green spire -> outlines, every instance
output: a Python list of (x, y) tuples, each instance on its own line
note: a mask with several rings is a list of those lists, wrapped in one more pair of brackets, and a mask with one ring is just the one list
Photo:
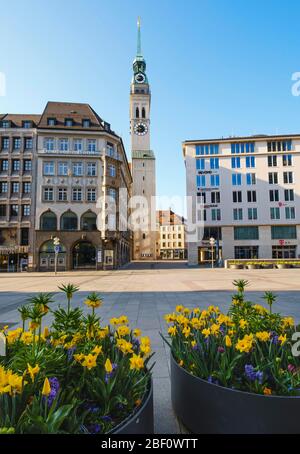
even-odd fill
[(140, 17), (138, 17), (137, 25), (138, 29), (137, 40), (137, 57), (142, 57), (141, 42), (141, 24)]

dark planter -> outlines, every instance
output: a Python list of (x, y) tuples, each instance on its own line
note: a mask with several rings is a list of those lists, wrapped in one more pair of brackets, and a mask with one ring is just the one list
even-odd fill
[(137, 412), (127, 418), (127, 419), (117, 426), (109, 433), (114, 434), (126, 435), (135, 434), (154, 434), (154, 426), (153, 403), (153, 386), (151, 378), (149, 393), (140, 407)]
[(264, 396), (230, 389), (212, 384), (202, 379), (193, 376), (178, 365), (171, 354), (171, 394), (174, 411), (183, 424), (192, 432), (198, 434), (300, 434), (299, 416), (300, 412), (300, 397)]

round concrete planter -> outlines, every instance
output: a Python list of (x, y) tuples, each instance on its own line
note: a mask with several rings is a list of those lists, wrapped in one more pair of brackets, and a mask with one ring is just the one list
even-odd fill
[(250, 264), (252, 265), (247, 265), (247, 268), (250, 270), (258, 269), (259, 266), (255, 264)]
[(127, 435), (134, 434), (154, 434), (154, 425), (153, 402), (153, 389), (152, 378), (151, 380), (149, 389), (149, 393), (140, 407), (137, 412), (130, 416), (120, 424), (113, 429), (110, 433), (113, 434)]
[(300, 397), (265, 396), (234, 390), (209, 383), (205, 380), (195, 377), (178, 365), (171, 354), (171, 392), (173, 408), (179, 419), (192, 433), (203, 434), (300, 434), (299, 416), (300, 410)]

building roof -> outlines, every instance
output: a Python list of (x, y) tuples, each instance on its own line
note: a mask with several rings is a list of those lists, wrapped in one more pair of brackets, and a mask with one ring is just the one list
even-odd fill
[(186, 222), (185, 221), (184, 217), (178, 215), (171, 210), (157, 210), (156, 214), (159, 225), (182, 225)]
[(40, 120), (41, 116), (42, 115), (28, 114), (0, 114), (0, 119), (2, 120), (11, 121), (12, 128), (13, 127), (23, 127), (23, 121), (32, 121), (33, 125), (33, 127), (36, 127)]

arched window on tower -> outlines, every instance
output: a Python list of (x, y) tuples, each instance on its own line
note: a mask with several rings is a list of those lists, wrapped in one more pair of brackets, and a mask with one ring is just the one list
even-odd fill
[(136, 111), (136, 118), (139, 118), (139, 109), (137, 106)]
[(142, 117), (143, 119), (146, 118), (146, 114), (144, 106), (142, 109)]

